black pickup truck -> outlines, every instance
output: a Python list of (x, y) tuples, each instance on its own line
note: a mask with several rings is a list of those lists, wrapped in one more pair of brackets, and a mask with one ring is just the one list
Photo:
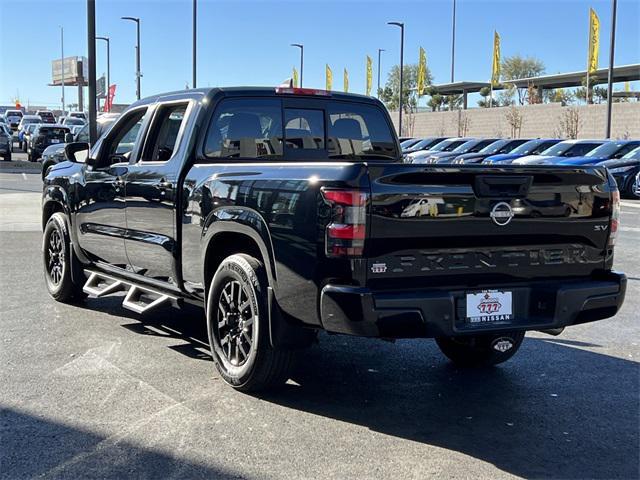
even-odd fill
[(502, 166), (469, 165), (443, 166), (404, 163), (389, 115), (381, 103), (370, 97), (307, 89), (281, 88), (213, 88), (170, 93), (147, 98), (130, 106), (95, 144), (71, 143), (65, 148), (69, 161), (55, 165), (45, 179), (42, 214), (44, 267), (47, 289), (56, 300), (68, 302), (125, 290), (123, 305), (141, 314), (165, 302), (198, 304), (205, 308), (212, 357), (222, 378), (236, 389), (255, 390), (284, 381), (296, 350), (312, 344), (318, 331), (383, 338), (435, 338), (443, 353), (459, 365), (493, 365), (509, 359), (518, 349), (528, 329), (558, 334), (564, 327), (614, 316), (624, 300), (626, 277), (611, 270), (619, 211), (619, 196), (612, 178), (600, 167)]

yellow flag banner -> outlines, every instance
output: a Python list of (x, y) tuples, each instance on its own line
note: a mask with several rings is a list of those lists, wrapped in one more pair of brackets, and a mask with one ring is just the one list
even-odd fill
[(294, 66), (293, 71), (293, 87), (298, 87), (299, 78), (297, 69)]
[(349, 91), (349, 83), (348, 72), (346, 68), (344, 70), (343, 79), (344, 91), (345, 93)]
[(332, 72), (328, 64), (326, 64), (326, 90), (328, 91), (332, 90)]
[(500, 77), (501, 73), (500, 68), (500, 37), (497, 31), (494, 31), (494, 41), (493, 56), (492, 69), (491, 84), (494, 86), (498, 86), (500, 83)]
[(367, 55), (366, 66), (366, 95), (369, 96), (371, 92), (372, 86), (372, 59), (368, 56)]
[(589, 36), (588, 59), (588, 63), (587, 67), (590, 74), (595, 72), (598, 68), (599, 42), (600, 21), (595, 11), (591, 7), (590, 9)]
[(419, 53), (419, 59), (417, 79), (417, 92), (419, 96), (423, 95), (425, 90), (426, 84), (426, 54), (424, 49), (420, 46)]
[(629, 92), (631, 91), (630, 82), (628, 81), (626, 82), (625, 82), (624, 86), (624, 90), (625, 92)]

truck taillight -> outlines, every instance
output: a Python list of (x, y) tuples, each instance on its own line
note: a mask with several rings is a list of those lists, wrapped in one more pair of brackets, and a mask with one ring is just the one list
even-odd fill
[(618, 231), (620, 224), (620, 193), (617, 189), (612, 192), (612, 211), (610, 225), (609, 246), (614, 246), (616, 241)]
[(325, 252), (328, 257), (362, 256), (366, 234), (366, 211), (368, 199), (368, 193), (358, 190), (332, 189), (322, 188), (321, 193), (324, 201), (331, 206), (330, 220), (326, 228), (325, 237)]

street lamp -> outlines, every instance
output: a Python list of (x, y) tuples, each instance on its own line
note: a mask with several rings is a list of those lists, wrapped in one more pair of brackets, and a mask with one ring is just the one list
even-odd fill
[[(95, 0), (87, 0), (87, 26), (88, 58), (88, 92), (89, 98), (88, 102), (89, 110), (89, 144), (94, 145), (97, 139), (97, 130), (96, 119), (97, 115), (96, 100), (96, 33), (95, 28), (96, 24), (95, 7)], [(79, 92), (83, 91), (81, 85)]]
[(302, 89), (303, 83), (303, 68), (304, 48), (302, 44), (299, 44), (295, 43), (290, 45), (293, 47), (296, 47), (300, 49), (300, 83), (299, 87), (301, 87)]
[(136, 73), (137, 87), (136, 96), (139, 101), (141, 97), (141, 86), (140, 57), (140, 19), (136, 17), (132, 17), (124, 16), (126, 17), (121, 17), (121, 19), (135, 22), (136, 24), (137, 37), (136, 56)]
[(399, 113), (398, 128), (399, 136), (402, 136), (402, 124), (403, 102), (403, 59), (404, 37), (404, 23), (400, 22), (387, 22), (388, 25), (396, 26), (400, 28), (401, 32), (400, 57), (400, 70), (399, 103)]
[(197, 0), (193, 0), (192, 19), (192, 74), (192, 88), (196, 89), (196, 65), (197, 31)]
[(451, 83), (455, 82), (454, 81), (454, 76), (455, 54), (455, 41), (456, 19), (456, 0), (453, 0), (452, 23), (452, 34), (451, 57)]
[(384, 49), (380, 49), (379, 47), (378, 51), (378, 55), (377, 74), (377, 97), (379, 100), (380, 96), (380, 84), (381, 64), (381, 52), (387, 51)]
[(98, 40), (102, 40), (106, 42), (107, 50), (107, 70), (106, 87), (106, 91), (107, 99), (108, 99), (110, 84), (110, 41), (109, 37), (97, 36), (96, 39)]
[(62, 26), (60, 26), (61, 50), (61, 76), (62, 98), (62, 116), (65, 116), (65, 83), (64, 60), (64, 31)]
[(614, 61), (615, 43), (616, 27), (617, 5), (617, 0), (612, 0), (612, 17), (611, 24), (610, 45), (610, 49), (608, 73), (607, 107), (606, 133), (605, 138), (609, 139), (611, 135), (612, 106), (613, 102), (613, 71)]

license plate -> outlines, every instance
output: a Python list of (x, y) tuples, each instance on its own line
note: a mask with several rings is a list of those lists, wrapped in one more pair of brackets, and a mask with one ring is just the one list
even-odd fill
[(56, 144), (62, 142), (58, 139), (50, 139), (50, 143), (52, 144)]
[(474, 293), (468, 293), (466, 296), (466, 318), (469, 323), (478, 324), (505, 321), (509, 321), (513, 319), (512, 304), (512, 292), (495, 290), (485, 290), (485, 291)]

